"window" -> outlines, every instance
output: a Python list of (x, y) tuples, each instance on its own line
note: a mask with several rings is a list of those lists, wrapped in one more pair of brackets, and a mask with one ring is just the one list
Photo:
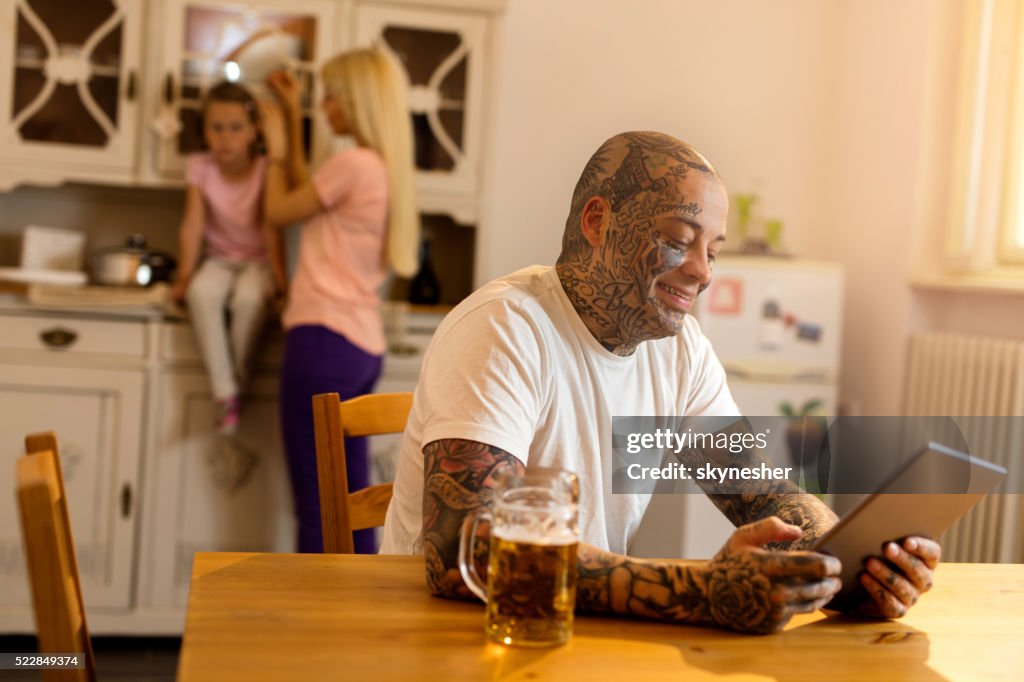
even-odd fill
[(951, 200), (945, 253), (948, 268), (958, 273), (1024, 274), (1024, 0), (967, 0), (964, 5), (963, 41), (954, 154)]
[(997, 255), (1000, 261), (1024, 265), (1024, 8), (1019, 0), (1017, 4), (1017, 20), (1014, 32), (1014, 53), (1013, 94), (1010, 108), (1011, 132), (1010, 162), (1007, 177), (1006, 217), (1003, 221)]

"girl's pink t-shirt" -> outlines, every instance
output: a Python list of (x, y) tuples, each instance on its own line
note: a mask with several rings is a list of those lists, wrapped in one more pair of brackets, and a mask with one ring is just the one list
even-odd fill
[(388, 181), (384, 161), (376, 151), (364, 148), (343, 150), (329, 158), (312, 176), (312, 182), (324, 208), (304, 224), (302, 228), (297, 266), (283, 318), (285, 329), (311, 324), (322, 325), (344, 336), (354, 344), (370, 354), (383, 355), (386, 348), (380, 311), (379, 290), (385, 279), (387, 271), (385, 252), (388, 212)]
[(208, 255), (234, 261), (266, 260), (267, 256), (264, 236), (262, 232), (262, 196), (266, 171), (266, 158), (262, 156), (257, 157), (250, 173), (244, 179), (230, 180), (224, 177), (209, 152), (189, 155), (186, 164), (186, 182), (199, 190), (204, 199), (205, 217), (204, 233)]

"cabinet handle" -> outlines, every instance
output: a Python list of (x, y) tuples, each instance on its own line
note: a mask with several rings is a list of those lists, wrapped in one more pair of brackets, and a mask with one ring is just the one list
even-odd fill
[(126, 89), (126, 97), (129, 102), (134, 102), (136, 94), (136, 73), (134, 69), (128, 73)]
[(121, 496), (121, 514), (122, 518), (126, 518), (130, 515), (132, 503), (132, 491), (131, 486), (127, 483), (122, 485)]
[(388, 346), (388, 353), (398, 356), (404, 357), (417, 356), (420, 352), (420, 348), (412, 344), (394, 343)]
[(77, 333), (69, 329), (60, 327), (56, 327), (51, 329), (45, 330), (40, 333), (40, 338), (44, 344), (53, 349), (63, 349), (71, 346), (77, 339)]
[(169, 105), (173, 102), (174, 88), (174, 81), (171, 73), (167, 73), (165, 76), (164, 85), (164, 90), (163, 95), (165, 104)]

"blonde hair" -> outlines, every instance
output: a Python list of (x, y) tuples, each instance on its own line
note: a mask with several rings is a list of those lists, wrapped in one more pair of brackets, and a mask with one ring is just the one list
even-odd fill
[(381, 155), (388, 170), (389, 220), (386, 253), (388, 262), (398, 275), (411, 276), (417, 271), (420, 234), (419, 217), (416, 204), (411, 121), (405, 95), (405, 82), (393, 60), (379, 49), (359, 49), (335, 56), (322, 67), (321, 74), (326, 90), (337, 102), (359, 144), (373, 149)]

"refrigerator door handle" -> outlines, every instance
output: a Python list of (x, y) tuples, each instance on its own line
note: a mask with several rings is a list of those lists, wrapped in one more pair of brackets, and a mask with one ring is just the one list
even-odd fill
[(799, 382), (824, 383), (831, 383), (833, 379), (825, 369), (813, 369), (811, 370), (806, 370), (792, 375), (792, 380)]
[(755, 369), (733, 364), (722, 364), (728, 377), (745, 381), (772, 383), (832, 383), (835, 379), (828, 370), (823, 368), (806, 368), (797, 370), (776, 372), (766, 371), (759, 371)]
[(727, 375), (727, 376), (739, 379), (750, 379), (751, 373), (744, 369), (737, 366), (724, 364), (723, 367)]

